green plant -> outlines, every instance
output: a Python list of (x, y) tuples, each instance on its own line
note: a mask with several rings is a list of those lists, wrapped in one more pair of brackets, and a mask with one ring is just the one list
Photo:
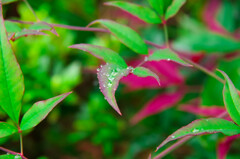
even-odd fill
[[(39, 124), (54, 107), (71, 93), (66, 93), (48, 100), (39, 102), (33, 105), (31, 109), (25, 113), (20, 124), (19, 122), (21, 107), (21, 102), (24, 90), (23, 77), (8, 40), (14, 41), (24, 36), (37, 35), (45, 35), (45, 31), (49, 31), (58, 36), (55, 27), (62, 27), (66, 29), (71, 29), (83, 31), (92, 31), (108, 33), (112, 35), (129, 49), (133, 52), (137, 53), (135, 56), (140, 59), (138, 65), (134, 67), (127, 64), (126, 60), (116, 52), (106, 47), (89, 44), (76, 44), (69, 47), (90, 53), (106, 63), (96, 70), (100, 89), (106, 100), (118, 114), (122, 115), (117, 103), (115, 96), (120, 80), (126, 76), (133, 75), (143, 78), (147, 77), (155, 79), (160, 86), (161, 80), (154, 70), (144, 65), (149, 62), (171, 61), (186, 67), (194, 67), (212, 77), (219, 83), (224, 84), (223, 93), (223, 99), (226, 110), (215, 118), (200, 119), (194, 121), (185, 127), (181, 128), (164, 140), (157, 150), (172, 140), (183, 138), (170, 147), (162, 153), (158, 154), (154, 154), (154, 159), (160, 158), (170, 152), (178, 146), (189, 140), (191, 136), (206, 134), (221, 133), (228, 136), (240, 134), (239, 119), (240, 110), (239, 106), (240, 100), (238, 92), (233, 83), (226, 73), (221, 70), (217, 70), (224, 78), (224, 80), (217, 74), (186, 57), (181, 51), (202, 51), (210, 54), (216, 52), (226, 53), (234, 51), (238, 51), (240, 47), (239, 42), (232, 37), (228, 37), (223, 34), (214, 33), (202, 28), (198, 27), (192, 29), (194, 33), (190, 37), (184, 38), (185, 35), (174, 42), (169, 42), (168, 27), (167, 22), (177, 14), (182, 6), (186, 3), (186, 0), (148, 0), (149, 7), (142, 6), (131, 3), (119, 1), (106, 3), (106, 5), (117, 7), (150, 24), (161, 24), (163, 29), (165, 41), (163, 46), (154, 43), (144, 39), (133, 29), (125, 25), (106, 19), (95, 20), (86, 27), (79, 27), (41, 22), (34, 11), (26, 0), (24, 1), (33, 13), (38, 22), (27, 22), (15, 20), (4, 21), (1, 9), (1, 54), (2, 54), (0, 71), (0, 85), (1, 89), (0, 96), (0, 105), (9, 116), (12, 121), (2, 123), (3, 132), (1, 137), (9, 136), (15, 133), (20, 133), (21, 153), (16, 153), (2, 148), (2, 150), (9, 152), (7, 156), (14, 157), (13, 155), (20, 155), (23, 159), (22, 140), (22, 131), (28, 130)], [(140, 113), (141, 117), (136, 118), (131, 122), (136, 123), (149, 115), (154, 114), (164, 109), (155, 107), (153, 100), (145, 110), (147, 113), (143, 115)], [(176, 97), (176, 102), (180, 100), (185, 93), (184, 91), (177, 91), (176, 95), (167, 94), (159, 97), (164, 99)], [(16, 23), (30, 24), (27, 30), (16, 27)], [(94, 28), (89, 27), (96, 24), (103, 26), (106, 29)], [(229, 115), (232, 121), (221, 119)], [(14, 1), (10, 0), (6, 0), (1, 3), (6, 4)], [(154, 46), (152, 54), (148, 46)], [(207, 38), (209, 44), (204, 43)], [(220, 48), (223, 44), (225, 48)], [(188, 47), (181, 47), (186, 45)]]

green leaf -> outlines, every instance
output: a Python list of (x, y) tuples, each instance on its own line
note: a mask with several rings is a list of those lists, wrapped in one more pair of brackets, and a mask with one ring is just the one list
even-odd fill
[(115, 97), (115, 92), (118, 86), (119, 82), (122, 77), (126, 76), (130, 73), (131, 69), (132, 68), (123, 68), (113, 64), (107, 64), (103, 66), (102, 65), (100, 69), (98, 69), (98, 77), (100, 89), (103, 94), (110, 105), (121, 115), (121, 113), (118, 107)]
[(224, 83), (223, 93), (223, 97), (225, 106), (229, 114), (233, 121), (240, 125), (240, 98), (236, 88), (235, 87), (231, 80), (228, 76), (224, 71), (219, 70), (219, 71), (224, 77), (226, 81), (225, 85)]
[(99, 23), (103, 25), (105, 27), (114, 35), (123, 43), (128, 47), (134, 51), (141, 54), (148, 54), (148, 50), (147, 46), (138, 34), (132, 29), (124, 25), (120, 24), (117, 23), (109, 20), (105, 20), (101, 19), (99, 20), (97, 20), (91, 23), (90, 25), (97, 23)]
[(21, 30), (21, 29), (18, 25), (17, 23), (14, 23), (10, 21), (6, 21), (4, 22), (5, 26), (5, 27), (8, 33), (14, 33), (22, 31)]
[(9, 124), (4, 122), (0, 122), (0, 138), (6, 137), (11, 135), (19, 131), (18, 130), (16, 127), (15, 127)]
[(143, 67), (137, 67), (133, 69), (132, 73), (140, 77), (149, 77), (150, 76), (155, 78), (159, 84), (160, 86), (160, 79), (159, 78), (155, 73), (148, 69)]
[(236, 51), (240, 49), (240, 42), (228, 37), (215, 33), (211, 32), (204, 30), (206, 31), (193, 32), (189, 32), (183, 35), (173, 43), (174, 50), (175, 49), (180, 51), (193, 52), (199, 52), (214, 53), (218, 52), (219, 53), (230, 53), (234, 51)]
[(5, 28), (4, 23), (2, 12), (2, 8), (0, 5), (0, 38), (1, 36), (0, 43), (0, 78), (0, 105), (9, 116), (12, 120), (18, 123), (21, 109), (21, 105), (24, 89), (24, 85), (23, 76), (19, 65), (14, 54), (14, 53), (8, 40), (7, 33)]
[(153, 53), (153, 54), (148, 57), (148, 60), (151, 61), (158, 61), (162, 60), (173, 61), (183, 65), (189, 66), (189, 64), (182, 60), (176, 53), (169, 49), (161, 49), (163, 50), (158, 50)]
[(45, 22), (37, 22), (35, 23), (28, 28), (28, 30), (45, 31), (49, 31), (58, 36), (58, 34), (53, 26)]
[(0, 159), (17, 159), (14, 157), (16, 156), (11, 154), (7, 154), (5, 155), (0, 155)]
[(206, 119), (196, 120), (186, 126), (179, 129), (162, 142), (158, 148), (157, 149), (161, 148), (163, 146), (169, 142), (186, 136), (193, 136), (205, 134), (222, 133), (228, 136), (237, 135), (235, 134), (240, 134), (240, 127), (229, 121), (223, 119), (217, 118), (209, 118), (211, 119)]
[(177, 13), (186, 1), (187, 0), (173, 0), (172, 4), (168, 7), (166, 12), (165, 17), (166, 20), (172, 17), (176, 14), (177, 14)]
[(82, 50), (88, 52), (93, 55), (100, 59), (104, 60), (106, 63), (115, 64), (125, 68), (127, 67), (127, 65), (123, 58), (120, 55), (113, 51), (109, 49), (104, 47), (98, 46), (87, 44), (78, 44), (70, 46), (70, 48), (73, 48)]
[(156, 10), (160, 16), (163, 16), (164, 14), (164, 0), (148, 0), (149, 4), (153, 7), (152, 8)]
[(21, 130), (26, 130), (34, 127), (40, 123), (40, 122), (46, 118), (46, 117), (54, 107), (67, 97), (71, 92), (67, 93), (66, 93), (44, 101), (40, 101), (34, 104), (24, 115), (21, 122), (20, 126)]
[(11, 3), (18, 1), (19, 0), (2, 0), (2, 3), (3, 5)]
[(110, 6), (114, 6), (122, 9), (128, 12), (142, 20), (148, 23), (150, 23), (157, 24), (162, 22), (159, 16), (151, 9), (147, 7), (145, 7), (131, 3), (127, 2), (123, 2), (117, 1), (116, 2), (112, 2), (104, 3)]

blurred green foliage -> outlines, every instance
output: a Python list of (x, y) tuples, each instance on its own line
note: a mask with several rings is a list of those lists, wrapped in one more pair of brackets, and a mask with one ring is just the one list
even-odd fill
[[(136, 125), (130, 125), (130, 118), (153, 97), (161, 92), (171, 90), (172, 88), (164, 88), (153, 90), (142, 90), (131, 92), (125, 91), (126, 86), (121, 85), (116, 94), (119, 104), (124, 115), (120, 117), (111, 108), (104, 98), (98, 88), (95, 70), (101, 62), (92, 56), (81, 51), (67, 48), (73, 44), (86, 43), (104, 46), (112, 49), (128, 60), (133, 59), (138, 56), (122, 44), (114, 37), (108, 34), (68, 30), (56, 27), (59, 37), (50, 33), (48, 36), (32, 36), (21, 38), (12, 43), (14, 49), (24, 75), (26, 89), (23, 101), (23, 112), (27, 111), (35, 101), (47, 99), (53, 96), (73, 90), (73, 94), (54, 110), (47, 119), (33, 130), (29, 136), (24, 137), (24, 143), (25, 155), (31, 158), (45, 159), (50, 158), (94, 158), (139, 159), (146, 158), (166, 136), (197, 118), (196, 115), (180, 111), (174, 107), (145, 119)], [(214, 66), (226, 72), (239, 90), (240, 70), (240, 58), (227, 58), (223, 55), (237, 51), (239, 55), (240, 42), (210, 32), (202, 20), (201, 14), (207, 1), (188, 1), (176, 18), (169, 21), (169, 34), (175, 48), (186, 52), (206, 54), (203, 65), (208, 63), (207, 57), (213, 54), (217, 56)], [(143, 38), (159, 44), (164, 44), (163, 30), (161, 26), (143, 24), (138, 21), (131, 23), (127, 16), (118, 15), (119, 10), (102, 5), (108, 0), (44, 0), (40, 1), (28, 0), (40, 20), (52, 23), (79, 26), (85, 26), (95, 19), (104, 18), (111, 18), (129, 25), (137, 30)], [(197, 92), (190, 92), (179, 104), (187, 102), (197, 97), (201, 98), (201, 104), (210, 106), (214, 105), (223, 106), (222, 93), (222, 84), (198, 71), (188, 68), (182, 68), (181, 73), (185, 76), (186, 84), (200, 86)], [(178, 158), (194, 159), (209, 158), (216, 158), (216, 144), (224, 135), (218, 134), (210, 136), (204, 136), (195, 138), (166, 157), (167, 159)], [(232, 33), (240, 27), (240, 2), (224, 0), (216, 19), (227, 30)], [(8, 4), (4, 11), (7, 19), (19, 19), (23, 21), (36, 21), (31, 12), (23, 2)], [(18, 139), (15, 135), (12, 139), (6, 138), (0, 140), (1, 144), (18, 151)], [(239, 141), (237, 140), (230, 152), (229, 158), (240, 158), (236, 153)], [(0, 119), (6, 119), (6, 115), (0, 109)], [(136, 0), (136, 3), (146, 4), (146, 1)], [(27, 27), (27, 24), (19, 24), (19, 27)], [(19, 30), (17, 27), (12, 30)]]

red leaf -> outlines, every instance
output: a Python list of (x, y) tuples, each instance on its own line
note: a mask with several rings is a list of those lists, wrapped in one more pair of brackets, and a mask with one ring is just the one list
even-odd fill
[[(183, 83), (184, 80), (182, 75), (180, 75), (178, 67), (179, 67), (178, 64), (172, 63), (174, 62), (165, 61), (155, 62), (157, 61), (152, 61), (150, 62), (146, 62), (143, 66), (149, 69), (158, 75), (161, 81), (161, 85), (160, 87), (166, 87), (171, 85), (175, 85)], [(144, 78), (138, 77), (132, 74), (127, 75), (129, 76), (123, 78), (121, 81), (123, 83), (126, 85), (127, 85), (127, 89), (131, 91), (140, 89), (151, 88), (159, 88), (159, 85), (153, 78), (149, 77)], [(130, 64), (131, 65), (140, 62), (135, 61), (131, 61)]]
[(135, 124), (148, 116), (162, 112), (164, 110), (169, 108), (173, 106), (179, 102), (182, 98), (184, 95), (183, 91), (176, 91), (178, 92), (170, 93), (164, 93), (157, 96), (150, 101), (131, 119), (131, 123)]
[(181, 105), (180, 108), (180, 110), (184, 111), (198, 115), (200, 115), (208, 117), (216, 117), (221, 114), (225, 112), (226, 111), (224, 107), (217, 106), (213, 106), (209, 107), (205, 106), (189, 105)]
[(222, 139), (222, 141), (218, 143), (217, 152), (218, 159), (225, 159), (232, 143), (233, 141), (240, 137), (240, 134), (232, 136), (228, 137), (225, 137), (223, 141)]

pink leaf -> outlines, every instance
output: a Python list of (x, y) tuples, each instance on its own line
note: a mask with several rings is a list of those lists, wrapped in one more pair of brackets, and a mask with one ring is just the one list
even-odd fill
[(110, 105), (121, 115), (121, 113), (118, 107), (115, 97), (115, 92), (119, 84), (120, 79), (124, 76), (128, 75), (130, 73), (131, 69), (132, 68), (123, 68), (117, 65), (111, 64), (107, 64), (103, 66), (98, 70), (98, 74), (97, 74), (99, 82), (100, 89), (103, 94)]
[[(180, 74), (179, 71), (177, 64), (176, 64), (172, 62), (166, 61), (155, 62), (157, 61), (153, 61), (149, 62), (146, 62), (143, 66), (149, 69), (158, 75), (161, 81), (161, 87), (165, 87), (167, 86), (179, 84), (183, 83), (184, 79), (183, 78)], [(121, 81), (123, 83), (126, 85), (127, 85), (127, 89), (132, 91), (135, 90), (148, 88), (159, 88), (159, 85), (153, 78), (149, 77), (144, 78), (138, 77), (132, 74), (127, 75), (129, 76), (123, 78)], [(129, 64), (131, 65), (135, 65), (136, 61), (134, 61)]]
[(232, 136), (228, 137), (225, 137), (223, 141), (222, 139), (222, 141), (218, 143), (217, 152), (218, 159), (225, 159), (232, 143), (233, 141), (240, 137), (240, 134)]
[(221, 114), (225, 112), (226, 111), (224, 107), (217, 106), (213, 106), (209, 107), (205, 106), (189, 105), (181, 105), (180, 108), (180, 110), (184, 111), (198, 115), (200, 115), (208, 117), (216, 117)]
[(210, 30), (215, 31), (213, 32), (223, 33), (227, 33), (227, 32), (216, 20), (216, 18), (215, 18), (218, 11), (220, 7), (221, 3), (221, 1), (219, 0), (210, 0), (205, 9), (203, 14), (205, 23), (206, 23)]
[(164, 93), (157, 96), (150, 101), (131, 119), (131, 123), (135, 124), (148, 116), (159, 113), (160, 112), (173, 106), (179, 102), (182, 98), (184, 95), (183, 91), (176, 91), (178, 92), (170, 93)]

